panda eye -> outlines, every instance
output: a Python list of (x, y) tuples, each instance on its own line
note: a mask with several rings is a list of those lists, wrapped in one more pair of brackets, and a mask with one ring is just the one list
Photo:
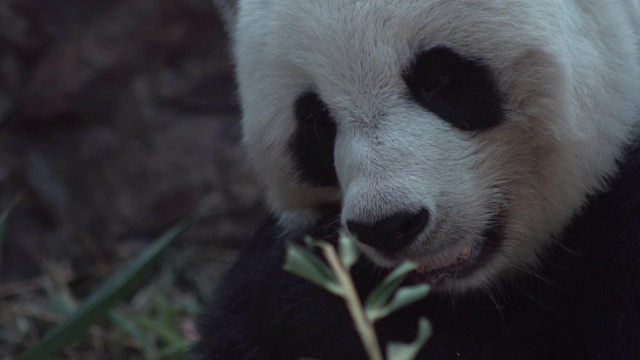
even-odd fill
[(503, 106), (502, 97), (488, 67), (479, 61), (464, 58), (446, 47), (437, 47), (420, 53), (408, 68), (404, 71), (403, 78), (414, 101), (458, 129), (469, 131), (480, 131), (487, 130), (503, 122)]
[(326, 106), (316, 94), (308, 92), (298, 98), (295, 104), (295, 115), (300, 124), (313, 127), (328, 127), (335, 128), (335, 125), (331, 119)]
[(418, 80), (419, 82), (419, 93), (420, 97), (426, 100), (433, 96), (440, 90), (446, 87), (450, 80), (450, 76), (445, 69), (434, 69), (426, 74), (422, 74), (422, 78)]
[(318, 95), (312, 92), (304, 92), (296, 99), (294, 105), (294, 114), (297, 121), (294, 135), (290, 144), (290, 149), (299, 171), (300, 180), (309, 183), (314, 186), (337, 186), (338, 181), (334, 166), (334, 149), (337, 132), (337, 127), (331, 116), (328, 108)]

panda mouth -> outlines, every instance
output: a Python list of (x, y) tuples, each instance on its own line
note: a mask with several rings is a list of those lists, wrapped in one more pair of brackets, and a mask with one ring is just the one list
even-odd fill
[(453, 252), (449, 251), (444, 254), (440, 254), (434, 255), (430, 261), (421, 264), (415, 271), (410, 274), (410, 278), (415, 282), (428, 283), (435, 285), (443, 281), (447, 278), (457, 278), (461, 276), (471, 268), (477, 264), (477, 259), (481, 253), (484, 241), (478, 241), (472, 245), (465, 245), (458, 250)]
[(428, 283), (434, 285), (438, 285), (449, 279), (457, 279), (466, 277), (485, 264), (489, 262), (500, 246), (504, 237), (504, 225), (505, 225), (503, 213), (499, 213), (491, 219), (479, 239), (471, 244), (467, 243), (453, 248), (442, 253), (432, 256), (428, 261), (420, 263), (417, 269), (409, 275), (409, 279), (415, 283)]

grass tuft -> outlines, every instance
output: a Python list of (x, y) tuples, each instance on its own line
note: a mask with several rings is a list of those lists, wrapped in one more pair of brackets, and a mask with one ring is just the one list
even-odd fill
[[(133, 286), (146, 275), (149, 269), (159, 258), (164, 251), (197, 220), (196, 215), (179, 223), (162, 235), (140, 254), (120, 268), (90, 295), (88, 299), (60, 324), (47, 333), (41, 342), (21, 355), (19, 360), (39, 360), (46, 359), (59, 351), (64, 347), (76, 341), (86, 334), (92, 324), (109, 313), (116, 304), (129, 294)], [(110, 317), (125, 332), (136, 337), (133, 338), (145, 342), (135, 323), (128, 323), (125, 316), (120, 316), (116, 314)], [(170, 333), (166, 332), (162, 334), (172, 340)], [(174, 351), (184, 348), (184, 343)], [(163, 354), (164, 359), (171, 354)], [(160, 354), (156, 354), (155, 358), (159, 358)]]

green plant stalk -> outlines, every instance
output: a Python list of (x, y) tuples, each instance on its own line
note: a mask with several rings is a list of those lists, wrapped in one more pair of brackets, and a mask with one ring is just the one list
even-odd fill
[(384, 360), (373, 325), (367, 318), (363, 307), (353, 282), (348, 271), (344, 267), (334, 247), (332, 246), (322, 246), (323, 253), (329, 265), (333, 270), (336, 276), (338, 282), (344, 290), (344, 298), (348, 309), (354, 322), (357, 331), (362, 341), (370, 360)]
[(48, 332), (39, 344), (20, 355), (19, 360), (40, 360), (49, 358), (63, 347), (75, 341), (84, 335), (89, 326), (102, 316), (107, 314), (113, 306), (129, 293), (135, 283), (144, 277), (150, 268), (167, 248), (197, 220), (199, 215), (195, 214), (182, 221), (163, 234), (141, 253), (120, 268), (113, 274), (86, 299), (83, 304), (62, 323), (58, 325)]

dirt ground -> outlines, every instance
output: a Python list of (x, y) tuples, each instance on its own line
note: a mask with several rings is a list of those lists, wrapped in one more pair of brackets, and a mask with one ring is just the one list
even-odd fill
[[(5, 0), (0, 1), (0, 213), (17, 196), (20, 201), (8, 220), (5, 241), (0, 247), (0, 359), (10, 359), (34, 344), (80, 302), (110, 273), (169, 227), (197, 209), (209, 208), (209, 215), (174, 246), (151, 276), (117, 310), (126, 315), (159, 312), (156, 299), (162, 299), (177, 309), (189, 308), (174, 319), (179, 335), (190, 341), (198, 338), (193, 329), (197, 312), (210, 299), (217, 279), (232, 262), (244, 240), (265, 214), (260, 189), (244, 162), (233, 79), (223, 28), (210, 0)], [(105, 352), (118, 330), (112, 329), (117, 313), (110, 321), (92, 328), (85, 342), (66, 348), (60, 358), (106, 359), (119, 358), (159, 358), (163, 344), (152, 331), (141, 340), (119, 339), (120, 352)]]

